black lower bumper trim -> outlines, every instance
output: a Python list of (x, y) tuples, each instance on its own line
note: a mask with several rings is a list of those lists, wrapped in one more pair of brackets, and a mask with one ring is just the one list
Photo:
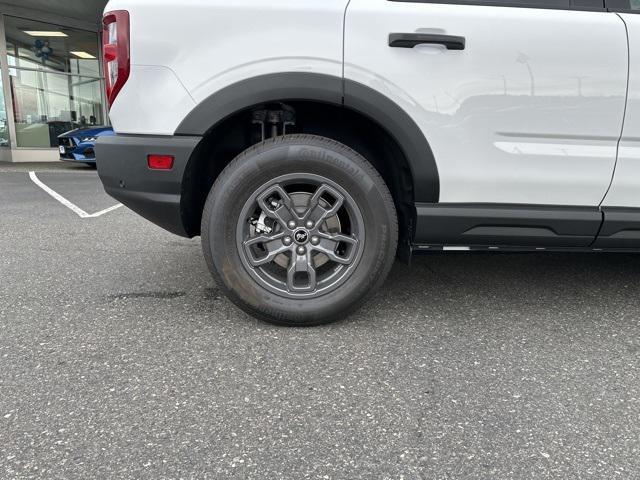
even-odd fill
[[(181, 207), (181, 195), (182, 179), (190, 156), (202, 137), (192, 136), (160, 136), (117, 135), (100, 137), (95, 146), (98, 169), (98, 173), (107, 193), (126, 206), (150, 221), (171, 232), (186, 237), (190, 236), (185, 229)], [(173, 155), (175, 159), (173, 169), (166, 171), (148, 169), (147, 156), (151, 154)]]

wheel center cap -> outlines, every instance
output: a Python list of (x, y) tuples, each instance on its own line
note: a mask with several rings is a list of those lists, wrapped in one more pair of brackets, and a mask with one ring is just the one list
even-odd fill
[(293, 234), (295, 242), (300, 245), (306, 244), (308, 242), (309, 238), (309, 232), (305, 229), (298, 229)]

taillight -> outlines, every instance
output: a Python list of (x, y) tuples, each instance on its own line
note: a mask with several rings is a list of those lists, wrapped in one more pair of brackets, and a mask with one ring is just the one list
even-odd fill
[(103, 20), (103, 59), (107, 99), (110, 107), (127, 80), (130, 72), (130, 26), (129, 13), (124, 10), (118, 10), (105, 13)]

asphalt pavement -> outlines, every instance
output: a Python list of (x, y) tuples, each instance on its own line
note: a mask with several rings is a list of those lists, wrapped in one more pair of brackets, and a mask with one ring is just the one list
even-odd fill
[(553, 254), (441, 253), (416, 258), (412, 268), (397, 264), (383, 290), (359, 312), (337, 324), (311, 329), (278, 328), (252, 319), (226, 300), (208, 274), (197, 239), (183, 239), (165, 232), (122, 207), (94, 218), (81, 218), (31, 181), (28, 172), (33, 170), (43, 183), (91, 215), (117, 204), (102, 191), (96, 172), (81, 166), (51, 165), (0, 166), (0, 478), (85, 479), (546, 479), (640, 479), (640, 256), (623, 254)]

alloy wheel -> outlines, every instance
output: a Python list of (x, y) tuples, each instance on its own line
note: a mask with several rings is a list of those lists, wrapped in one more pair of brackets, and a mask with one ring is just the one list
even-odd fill
[(253, 278), (271, 291), (287, 298), (312, 298), (326, 294), (342, 285), (354, 271), (362, 254), (365, 238), (365, 229), (362, 214), (352, 197), (336, 183), (320, 175), (299, 173), (281, 176), (265, 184), (250, 196), (243, 209), (237, 225), (237, 245), (242, 263)]

